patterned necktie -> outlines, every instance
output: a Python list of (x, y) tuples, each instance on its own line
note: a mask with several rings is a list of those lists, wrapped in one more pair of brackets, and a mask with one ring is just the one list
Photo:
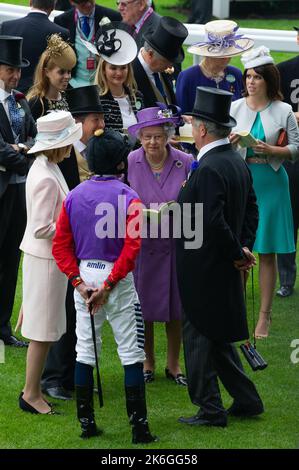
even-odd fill
[(18, 109), (14, 95), (10, 94), (7, 98), (8, 108), (11, 121), (11, 126), (13, 130), (17, 136), (20, 134), (21, 130), (22, 122), (22, 118), (19, 109)]
[(81, 29), (83, 33), (88, 39), (90, 32), (89, 17), (85, 16), (81, 17)]
[(156, 86), (159, 91), (160, 92), (164, 99), (166, 99), (166, 94), (161, 80), (158, 72), (154, 72), (153, 74)]

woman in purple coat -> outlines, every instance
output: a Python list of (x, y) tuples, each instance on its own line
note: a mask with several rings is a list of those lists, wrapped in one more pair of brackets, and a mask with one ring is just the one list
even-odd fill
[[(179, 357), (181, 341), (181, 313), (182, 309), (177, 284), (175, 261), (175, 241), (171, 236), (167, 238), (161, 238), (160, 225), (158, 238), (149, 237), (149, 233), (142, 241), (142, 245), (135, 271), (135, 281), (145, 322), (145, 347), (146, 359), (144, 363), (144, 382), (152, 382), (154, 378), (155, 363), (154, 348), (154, 322), (165, 322), (167, 339), (167, 362), (165, 370), (166, 377), (173, 380), (180, 385), (186, 385), (186, 379), (181, 370), (179, 363)], [(159, 204), (176, 200), (182, 184), (186, 179), (192, 164), (193, 158), (189, 155), (170, 146), (168, 142), (175, 132), (175, 127), (179, 122), (179, 118), (174, 116), (169, 108), (163, 110), (158, 107), (153, 107), (142, 110), (137, 113), (138, 123), (128, 128), (129, 133), (140, 140), (142, 147), (130, 153), (128, 160), (128, 179), (132, 188), (137, 192), (144, 205), (148, 208), (150, 204), (155, 203)]]

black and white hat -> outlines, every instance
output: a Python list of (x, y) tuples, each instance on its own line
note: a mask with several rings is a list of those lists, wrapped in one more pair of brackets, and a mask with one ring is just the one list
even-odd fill
[(95, 45), (89, 42), (81, 39), (81, 40), (90, 52), (100, 57), (110, 64), (120, 66), (129, 64), (136, 58), (138, 50), (137, 45), (133, 37), (129, 34), (127, 25), (117, 22), (106, 24), (99, 29), (95, 41)]

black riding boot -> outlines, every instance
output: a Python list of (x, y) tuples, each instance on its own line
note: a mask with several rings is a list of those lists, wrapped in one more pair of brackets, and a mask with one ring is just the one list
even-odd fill
[(148, 443), (152, 442), (157, 441), (157, 437), (152, 435), (150, 432), (147, 419), (147, 413), (145, 395), (145, 385), (144, 384), (137, 386), (125, 387), (126, 397), (126, 404), (127, 412), (132, 429), (132, 443), (136, 444), (141, 443)]
[(81, 425), (82, 433), (80, 437), (83, 438), (87, 438), (99, 435), (101, 432), (96, 426), (94, 414), (93, 403), (93, 387), (87, 385), (85, 386), (80, 386), (76, 385), (75, 388), (76, 392), (77, 414), (78, 419)]

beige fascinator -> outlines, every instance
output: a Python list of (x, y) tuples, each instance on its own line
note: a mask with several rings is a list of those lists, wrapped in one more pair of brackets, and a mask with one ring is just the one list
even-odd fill
[(52, 60), (56, 65), (62, 69), (70, 70), (74, 68), (77, 62), (76, 55), (74, 51), (70, 45), (63, 40), (59, 34), (54, 34), (49, 37), (47, 42), (47, 46), (46, 51)]

